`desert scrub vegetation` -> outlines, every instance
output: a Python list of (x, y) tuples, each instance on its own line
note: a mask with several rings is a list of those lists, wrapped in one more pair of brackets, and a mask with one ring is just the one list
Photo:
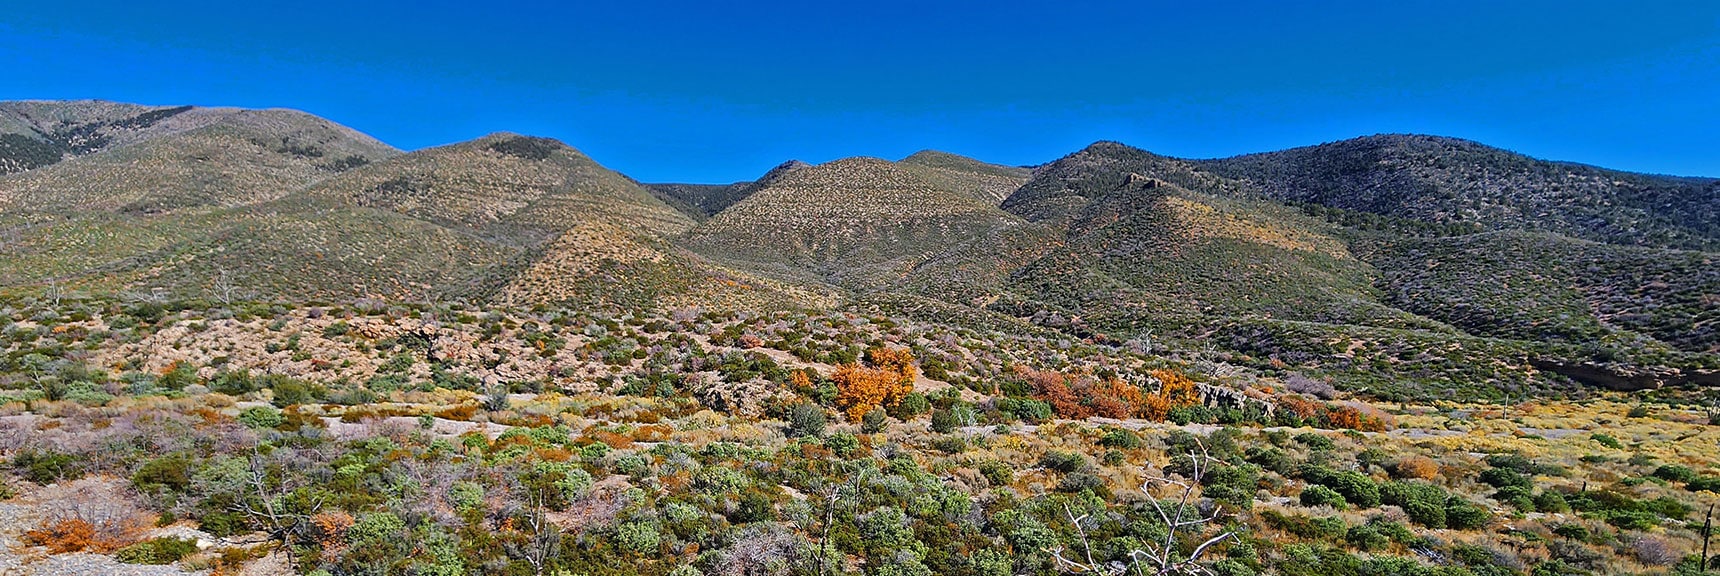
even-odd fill
[[(22, 538), (45, 552), (92, 551), (132, 562), (224, 567), (269, 554), (304, 574), (1045, 574), (1146, 569), (1151, 555), (1222, 574), (1528, 574), (1545, 564), (1602, 573), (1689, 567), (1720, 473), (1704, 398), (1677, 394), (1515, 404), (1371, 403), (1340, 392), (1318, 377), (1179, 357), (1040, 331), (1013, 333), (858, 313), (677, 310), (660, 314), (360, 302), (318, 305), (113, 302), (13, 300), (5, 308), (0, 457), (10, 499), (40, 511)], [(1185, 505), (1204, 522), (1173, 529), (1159, 508)], [(218, 542), (208, 550), (187, 549), (185, 538)], [(259, 542), (242, 551), (219, 540)], [(157, 524), (196, 531), (157, 534)]]

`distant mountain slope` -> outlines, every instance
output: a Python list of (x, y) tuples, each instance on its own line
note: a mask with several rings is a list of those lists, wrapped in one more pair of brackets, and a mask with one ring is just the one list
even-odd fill
[(189, 106), (159, 107), (90, 100), (78, 101), (22, 101), (0, 102), (0, 174), (14, 173), (56, 163), (68, 156), (88, 154), (111, 146), (141, 139), (154, 135), (202, 125), (196, 115), (171, 122), (164, 121), (195, 109)]
[(1439, 223), (1473, 223), (1490, 230), (1520, 229), (1549, 231), (1584, 239), (1619, 244), (1714, 250), (1720, 249), (1720, 180), (1634, 174), (1569, 163), (1543, 161), (1465, 140), (1418, 135), (1386, 135), (1353, 139), (1315, 146), (1196, 163), (1215, 174), (1241, 180), (1272, 198)]
[[(153, 108), (80, 101), (59, 108), (50, 103), (16, 103), (0, 108), (0, 115), (11, 117), (13, 130), (26, 123), (34, 133), (12, 132), (8, 141), (18, 143), (20, 137), (53, 149), (54, 159), (0, 177), (0, 209), (58, 212), (112, 211), (139, 214), (151, 214), (191, 207), (232, 207), (272, 200), (345, 170), (398, 154), (396, 150), (349, 129), (297, 111), (211, 108)], [(21, 162), (13, 156), (11, 166), (21, 168), (35, 161)]]
[(929, 150), (902, 159), (848, 158), (817, 165), (787, 162), (755, 181), (721, 185), (642, 184), (555, 140), (504, 133), (405, 154), (329, 121), (293, 111), (148, 106), (84, 101), (0, 103), (0, 296), (71, 292), (111, 297), (222, 301), (459, 301), (524, 307), (886, 310), (934, 322), (1198, 350), (1204, 359), (1329, 378), (1381, 397), (1432, 391), (1496, 398), (1543, 392), (1578, 381), (1624, 389), (1720, 380), (1720, 209), (1715, 180), (1639, 175), (1537, 160), (1464, 141), (1418, 136), (1385, 136), (1220, 160), (1185, 160), (1104, 141), (1028, 171)]
[(1060, 246), (1013, 274), (993, 309), (1120, 337), (1152, 332), (1168, 338), (1228, 342), (1227, 347), (1315, 373), (1346, 374), (1366, 355), (1371, 388), (1380, 394), (1401, 385), (1399, 380), (1465, 388), (1481, 384), (1509, 389), (1541, 385), (1543, 368), (1586, 381), (1627, 388), (1704, 378), (1716, 359), (1688, 354), (1708, 352), (1717, 311), (1711, 254), (1597, 244), (1544, 233), (1461, 234), (1462, 229), (1338, 209), (1296, 209), (1268, 200), (1255, 182), (1234, 180), (1205, 170), (1199, 163), (1160, 156), (1114, 143), (1100, 143), (1034, 170), (1034, 178), (1002, 204), (1014, 214), (1064, 231)]
[(1076, 313), (1124, 309), (1151, 309), (1157, 317), (1259, 315), (1296, 320), (1403, 327), (1429, 325), (1426, 321), (1379, 304), (1370, 266), (1351, 255), (1343, 241), (1327, 234), (1319, 223), (1289, 209), (1202, 194), (1146, 174), (1161, 174), (1181, 162), (1112, 143), (1100, 143), (1035, 170), (1035, 178), (1004, 202), (1004, 207), (1026, 218), (1056, 224), (1066, 232), (1063, 246), (1019, 272), (1011, 287), (1030, 301), (1056, 305)]
[(1720, 308), (1714, 300), (1720, 296), (1720, 254), (1598, 244), (1550, 234), (1509, 231), (1444, 238), (1412, 238), (1387, 241), (1377, 248), (1372, 259), (1384, 273), (1379, 283), (1395, 306), (1446, 321), (1476, 335), (1585, 345), (1606, 342), (1635, 347), (1669, 347), (1696, 352), (1720, 352)]
[(708, 220), (684, 237), (683, 242), (694, 250), (717, 258), (744, 262), (777, 272), (859, 289), (877, 288), (900, 278), (919, 263), (952, 245), (1021, 223), (1018, 219), (972, 196), (942, 188), (894, 162), (873, 158), (850, 158), (794, 170)]
[(810, 165), (796, 160), (791, 160), (775, 167), (757, 180), (748, 182), (738, 182), (730, 184), (686, 184), (668, 183), (643, 185), (650, 191), (665, 202), (694, 218), (701, 221), (737, 203), (793, 171)]
[(1218, 196), (1247, 197), (1242, 184), (1207, 172), (1190, 161), (1163, 156), (1116, 142), (1101, 141), (1033, 170), (1031, 178), (1001, 203), (1004, 209), (1033, 221), (1068, 219), (1097, 199), (1123, 188), (1132, 177), (1146, 176), (1176, 185), (1187, 190)]
[(917, 174), (939, 188), (956, 192), (996, 205), (1000, 203), (1030, 178), (1030, 169), (990, 164), (958, 155), (926, 149), (909, 156), (898, 162), (902, 167)]
[(599, 165), (575, 149), (552, 139), (495, 133), (472, 141), (421, 150), (363, 167), (319, 183), (306, 191), (304, 196), (358, 206), (378, 208), (469, 231), (493, 240), (525, 245), (541, 243), (584, 221), (600, 220), (648, 237), (676, 235), (693, 225), (692, 220), (667, 205), (627, 177)]

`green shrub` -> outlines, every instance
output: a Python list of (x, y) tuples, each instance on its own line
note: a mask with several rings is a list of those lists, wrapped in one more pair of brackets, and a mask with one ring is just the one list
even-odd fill
[(1605, 514), (1607, 523), (1624, 530), (1647, 530), (1654, 527), (1658, 522), (1657, 518), (1651, 513), (1646, 511), (1616, 511)]
[(786, 436), (793, 438), (814, 438), (822, 436), (828, 423), (827, 416), (824, 408), (812, 403), (799, 403), (790, 408), (788, 415), (788, 422), (784, 431)]
[(278, 407), (284, 408), (295, 405), (313, 403), (322, 393), (309, 383), (296, 379), (284, 378), (270, 379), (270, 388), (272, 392), (271, 403)]
[(1328, 437), (1312, 432), (1305, 432), (1295, 436), (1293, 440), (1308, 447), (1309, 449), (1317, 451), (1325, 451), (1335, 449), (1335, 443)]
[(1380, 487), (1370, 477), (1355, 471), (1334, 471), (1321, 467), (1309, 467), (1303, 471), (1303, 478), (1311, 483), (1323, 485), (1336, 491), (1349, 503), (1359, 508), (1366, 509), (1378, 506), (1381, 502)]
[(1623, 445), (1618, 440), (1612, 436), (1607, 434), (1597, 432), (1591, 435), (1591, 439), (1604, 446), (1613, 449), (1622, 449)]
[(1720, 476), (1708, 476), (1704, 475), (1696, 478), (1690, 481), (1686, 484), (1686, 489), (1693, 492), (1700, 491), (1706, 491), (1720, 493)]
[(1026, 422), (1037, 424), (1052, 420), (1055, 416), (1055, 412), (1049, 403), (1043, 401), (1026, 399), (1016, 399), (1014, 412), (1015, 416)]
[(1040, 458), (1039, 465), (1045, 468), (1066, 473), (1070, 473), (1085, 470), (1089, 465), (1088, 461), (1082, 456), (1074, 453), (1057, 451), (1048, 451)]
[(1300, 504), (1307, 507), (1328, 506), (1341, 510), (1347, 508), (1347, 503), (1342, 495), (1328, 487), (1320, 485), (1313, 485), (1303, 490), (1299, 498)]
[(1143, 443), (1139, 435), (1129, 430), (1118, 428), (1107, 428), (1098, 441), (1099, 446), (1111, 448), (1126, 449), (1135, 449), (1141, 447)]
[(221, 371), (209, 383), (209, 389), (214, 392), (235, 396), (246, 394), (258, 389), (256, 381), (248, 370), (241, 369), (236, 371)]
[(1447, 494), (1442, 488), (1429, 483), (1417, 481), (1391, 481), (1381, 486), (1381, 499), (1383, 503), (1398, 506), (1403, 509), (1411, 521), (1419, 525), (1436, 529), (1445, 527), (1447, 523), (1446, 510)]
[(958, 435), (938, 437), (932, 443), (932, 447), (947, 454), (958, 454), (964, 452), (968, 449), (969, 445), (966, 439)]
[(858, 450), (860, 446), (859, 439), (852, 434), (845, 432), (839, 432), (830, 435), (825, 438), (825, 445), (836, 454), (843, 457), (852, 457)]
[(1464, 530), (1478, 529), (1485, 526), (1491, 519), (1491, 514), (1484, 508), (1460, 497), (1452, 496), (1445, 504), (1446, 526), (1451, 529)]
[(1442, 504), (1431, 503), (1420, 501), (1412, 501), (1401, 506), (1411, 522), (1430, 528), (1441, 529), (1447, 527), (1447, 508)]
[(1688, 467), (1677, 465), (1662, 465), (1652, 472), (1652, 476), (1665, 480), (1674, 482), (1687, 483), (1697, 479), (1698, 475), (1695, 471)]
[(1569, 471), (1562, 467), (1551, 465), (1541, 464), (1519, 454), (1495, 454), (1486, 457), (1485, 461), (1491, 467), (1511, 470), (1525, 476), (1534, 476), (1538, 475), (1551, 476), (1567, 476)]
[(250, 428), (259, 430), (266, 429), (272, 429), (282, 424), (286, 420), (280, 410), (271, 406), (254, 406), (243, 410), (237, 418), (240, 422)]
[(1347, 534), (1348, 527), (1342, 518), (1337, 516), (1314, 518), (1299, 514), (1286, 515), (1274, 510), (1268, 510), (1262, 513), (1262, 519), (1272, 526), (1303, 538), (1318, 540), (1335, 540)]
[(196, 384), (200, 381), (196, 375), (196, 370), (189, 363), (179, 362), (157, 379), (156, 384), (161, 387), (168, 390), (182, 390), (189, 385)]
[(1260, 468), (1250, 464), (1241, 465), (1217, 465), (1209, 469), (1201, 480), (1203, 495), (1221, 503), (1229, 504), (1242, 509), (1251, 509), (1260, 476)]
[(1010, 485), (1013, 481), (1014, 471), (1010, 466), (1002, 462), (994, 460), (988, 460), (979, 464), (978, 468), (980, 472), (992, 486), (1005, 486)]
[(1505, 486), (1494, 493), (1493, 499), (1524, 512), (1536, 512), (1532, 490), (1522, 486)]
[(1295, 463), (1288, 453), (1276, 447), (1266, 448), (1255, 446), (1247, 449), (1244, 457), (1246, 461), (1257, 465), (1266, 470), (1272, 471), (1284, 476), (1290, 476), (1295, 468)]
[(938, 409), (940, 410), (934, 410), (931, 417), (930, 428), (932, 432), (940, 434), (947, 434), (955, 430), (958, 424), (955, 416), (951, 410)]
[(81, 478), (85, 473), (82, 460), (71, 455), (50, 451), (38, 451), (32, 450), (20, 453), (12, 459), (11, 464), (15, 471), (28, 480), (37, 484), (48, 484), (63, 480), (75, 480)]
[(884, 409), (873, 409), (865, 414), (862, 418), (861, 423), (861, 429), (862, 433), (871, 434), (876, 434), (884, 430), (888, 415)]
[(894, 406), (888, 408), (888, 414), (900, 420), (906, 421), (931, 410), (931, 404), (926, 396), (917, 392), (913, 392), (906, 395)]
[(1085, 491), (1090, 491), (1102, 498), (1108, 499), (1110, 494), (1102, 479), (1088, 472), (1076, 472), (1068, 475), (1061, 480), (1057, 487), (1057, 491), (1068, 493), (1079, 493)]
[(1391, 539), (1376, 527), (1370, 524), (1363, 524), (1349, 528), (1345, 536), (1345, 540), (1357, 549), (1365, 551), (1375, 551), (1382, 550), (1390, 545)]
[(469, 481), (459, 481), (450, 486), (447, 496), (447, 501), (455, 510), (463, 512), (468, 510), (479, 509), (484, 504), (485, 490), (481, 484)]
[(1569, 539), (1581, 541), (1587, 541), (1591, 535), (1589, 530), (1582, 525), (1573, 523), (1565, 523), (1553, 527), (1551, 531), (1554, 535)]
[(1496, 488), (1518, 487), (1526, 489), (1532, 487), (1532, 480), (1515, 470), (1504, 468), (1490, 468), (1479, 475), (1478, 480)]
[(1534, 501), (1535, 509), (1540, 512), (1551, 513), (1561, 513), (1568, 512), (1570, 508), (1569, 504), (1561, 493), (1550, 490), (1544, 490), (1536, 495)]
[(1694, 511), (1693, 507), (1677, 499), (1666, 496), (1662, 496), (1642, 503), (1645, 510), (1664, 518), (1682, 521)]
[(131, 476), (131, 483), (141, 492), (147, 494), (157, 494), (163, 491), (183, 492), (190, 487), (192, 462), (185, 455), (175, 454), (147, 461)]
[(130, 545), (115, 551), (114, 555), (116, 559), (124, 563), (162, 565), (173, 563), (198, 551), (195, 540), (168, 537), (150, 539)]

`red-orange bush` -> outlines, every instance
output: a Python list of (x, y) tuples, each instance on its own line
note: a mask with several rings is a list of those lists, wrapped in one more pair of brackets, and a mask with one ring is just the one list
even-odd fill
[(1069, 377), (1061, 373), (1053, 371), (1042, 371), (1019, 366), (1016, 370), (1017, 375), (1027, 381), (1033, 389), (1033, 398), (1046, 402), (1059, 417), (1073, 419), (1083, 419), (1092, 416), (1093, 410), (1081, 401), (1082, 399), (1069, 385)]
[(1305, 420), (1315, 418), (1324, 412), (1324, 405), (1300, 396), (1285, 396), (1278, 400), (1279, 409), (1286, 410)]

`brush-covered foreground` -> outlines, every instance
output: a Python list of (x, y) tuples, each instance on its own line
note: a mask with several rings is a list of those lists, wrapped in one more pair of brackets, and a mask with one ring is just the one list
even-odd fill
[(100, 559), (108, 574), (134, 566), (228, 574), (792, 574), (1537, 574), (1700, 574), (1703, 514), (1720, 500), (1720, 418), (1696, 389), (1492, 405), (1367, 401), (1295, 372), (1231, 364), (1230, 355), (1078, 340), (1058, 331), (986, 329), (839, 312), (738, 313), (683, 309), (664, 314), (383, 304), (305, 306), (25, 299), (0, 304), (0, 509), (17, 520), (0, 527), (0, 571), (48, 574), (71, 558)]

